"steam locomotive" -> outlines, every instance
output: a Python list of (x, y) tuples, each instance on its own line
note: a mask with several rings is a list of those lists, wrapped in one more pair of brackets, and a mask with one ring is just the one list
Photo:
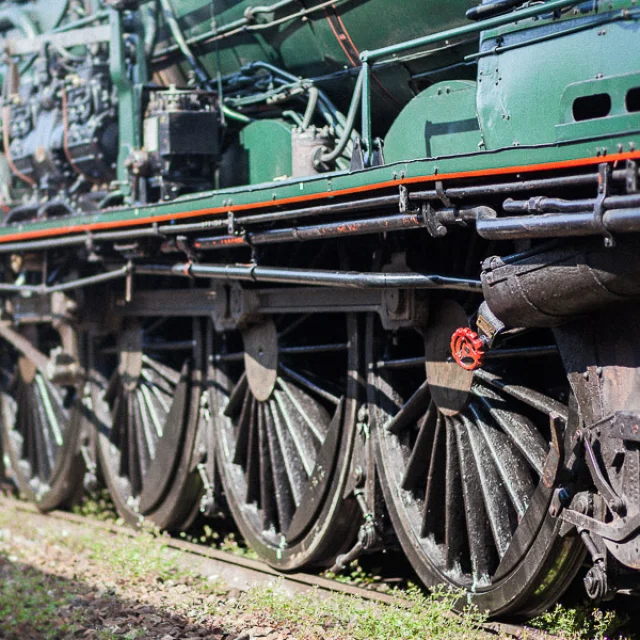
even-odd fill
[(187, 527), (199, 513), (211, 515), (224, 499), (242, 534), (259, 556), (280, 570), (344, 566), (359, 555), (399, 544), (425, 585), (451, 585), (493, 616), (530, 617), (555, 603), (581, 569), (588, 596), (598, 600), (640, 587), (640, 351), (635, 333), (640, 295), (640, 50), (637, 0), (402, 0), (13, 0), (0, 3), (3, 52), (0, 261), (0, 413), (4, 466), (21, 491), (44, 511), (69, 504), (104, 480), (122, 517), (134, 525), (144, 518), (169, 531)]

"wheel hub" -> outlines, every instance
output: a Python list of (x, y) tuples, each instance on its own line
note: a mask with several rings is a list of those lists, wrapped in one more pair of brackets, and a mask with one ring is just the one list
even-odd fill
[(440, 303), (432, 308), (425, 338), (426, 372), (432, 399), (441, 412), (445, 415), (450, 416), (456, 415), (463, 410), (467, 403), (474, 375), (472, 371), (465, 370), (452, 359), (450, 346), (452, 334), (461, 327), (468, 326), (467, 317), (461, 305), (456, 302), (448, 300)]
[(259, 401), (267, 401), (274, 390), (277, 378), (278, 362), (278, 346), (276, 326), (272, 319), (250, 327), (242, 332), (244, 347), (244, 360), (248, 384), (255, 398)]

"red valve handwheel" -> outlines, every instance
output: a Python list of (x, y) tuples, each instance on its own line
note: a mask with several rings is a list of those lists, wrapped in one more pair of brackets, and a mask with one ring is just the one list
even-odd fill
[(467, 327), (463, 327), (456, 330), (453, 335), (451, 341), (451, 350), (453, 358), (459, 366), (468, 371), (473, 371), (477, 369), (482, 365), (485, 353), (483, 342), (476, 332)]

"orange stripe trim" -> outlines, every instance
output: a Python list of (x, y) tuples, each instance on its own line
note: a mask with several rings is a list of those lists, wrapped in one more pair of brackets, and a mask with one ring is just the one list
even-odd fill
[(100, 230), (129, 227), (181, 219), (201, 217), (207, 215), (271, 208), (373, 191), (397, 186), (476, 177), (484, 177), (582, 167), (599, 164), (604, 162), (613, 163), (633, 159), (640, 159), (640, 151), (566, 161), (507, 167), (489, 170), (480, 170), (404, 178), (339, 190), (286, 198), (276, 201), (271, 200), (248, 204), (219, 207), (110, 222), (101, 222), (72, 225), (59, 228), (20, 232), (0, 236), (0, 243)]

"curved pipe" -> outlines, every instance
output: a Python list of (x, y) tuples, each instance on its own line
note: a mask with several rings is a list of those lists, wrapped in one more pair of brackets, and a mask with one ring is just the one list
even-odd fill
[(163, 10), (166, 22), (177, 45), (182, 53), (185, 57), (195, 73), (197, 79), (200, 83), (206, 85), (212, 80), (209, 75), (200, 63), (198, 59), (191, 50), (183, 34), (176, 17), (175, 12), (170, 0), (159, 0)]
[(319, 97), (319, 90), (315, 87), (311, 86), (308, 91), (309, 98), (301, 127), (303, 129), (307, 129), (311, 124), (312, 119), (316, 109)]
[(34, 39), (38, 34), (38, 30), (33, 21), (21, 10), (14, 7), (11, 7), (0, 10), (0, 30), (7, 31), (6, 26), (8, 25), (21, 31), (27, 39)]
[(353, 130), (361, 99), (364, 79), (364, 74), (360, 73), (357, 80), (352, 100), (342, 136), (335, 148), (330, 153), (325, 153), (321, 148), (314, 160), (315, 167), (319, 169), (322, 165), (331, 163), (341, 156), (349, 143)]

